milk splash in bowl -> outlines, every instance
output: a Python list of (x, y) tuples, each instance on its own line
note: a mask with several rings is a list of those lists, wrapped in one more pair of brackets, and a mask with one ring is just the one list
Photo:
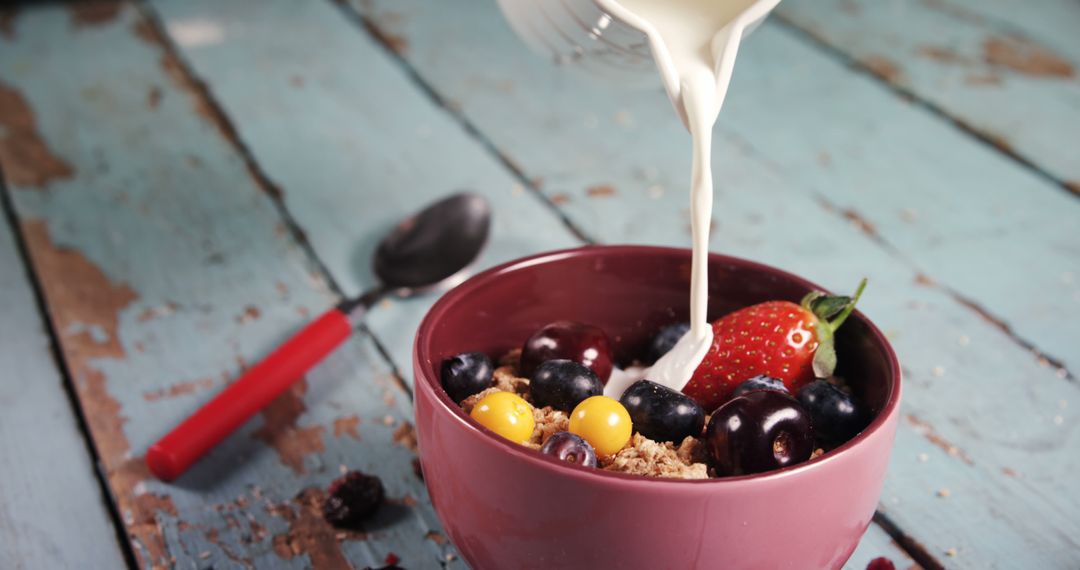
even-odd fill
[[(772, 0), (596, 0), (597, 5), (617, 18), (644, 32), (649, 39), (650, 47), (669, 97), (692, 137), (691, 217), (692, 247), (690, 306), (690, 329), (672, 350), (658, 360), (645, 374), (651, 380), (681, 392), (712, 346), (713, 334), (707, 319), (708, 293), (707, 263), (710, 223), (713, 205), (713, 188), (711, 162), (712, 130), (727, 92), (740, 42), (780, 1)], [(618, 398), (629, 385), (641, 377), (641, 373), (613, 375), (605, 388), (605, 395)]]

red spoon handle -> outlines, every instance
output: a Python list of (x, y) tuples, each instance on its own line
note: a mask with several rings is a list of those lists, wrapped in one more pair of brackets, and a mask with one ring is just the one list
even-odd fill
[(326, 312), (279, 347), (266, 358), (246, 372), (221, 393), (148, 449), (146, 460), (149, 469), (161, 480), (170, 481), (181, 475), (189, 466), (303, 376), (306, 372), (350, 336), (352, 327), (348, 317), (340, 310), (336, 308)]

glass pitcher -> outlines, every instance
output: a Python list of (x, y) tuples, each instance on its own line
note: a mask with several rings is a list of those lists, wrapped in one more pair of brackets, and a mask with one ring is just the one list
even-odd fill
[[(510, 25), (520, 38), (537, 53), (558, 63), (578, 67), (592, 76), (610, 79), (627, 85), (640, 86), (654, 86), (657, 69), (670, 100), (685, 124), (686, 120), (681, 98), (680, 81), (664, 45), (654, 27), (615, 0), (498, 0), (499, 6)], [(754, 30), (781, 0), (711, 0), (721, 2), (736, 2), (743, 5), (741, 12), (722, 31), (740, 40)]]

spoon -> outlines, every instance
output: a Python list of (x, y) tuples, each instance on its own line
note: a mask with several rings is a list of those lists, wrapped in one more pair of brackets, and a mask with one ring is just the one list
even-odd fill
[(165, 482), (179, 477), (194, 462), (284, 391), (349, 337), (369, 308), (388, 295), (408, 297), (440, 289), (449, 289), (465, 279), (468, 267), (475, 261), (487, 240), (491, 217), (489, 203), (476, 194), (461, 193), (446, 198), (403, 220), (380, 243), (373, 258), (373, 270), (380, 284), (358, 297), (346, 299), (306, 326), (147, 450), (146, 461), (150, 471)]

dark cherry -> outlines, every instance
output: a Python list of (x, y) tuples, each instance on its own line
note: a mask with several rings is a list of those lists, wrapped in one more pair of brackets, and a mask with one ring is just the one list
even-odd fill
[(602, 329), (591, 325), (569, 321), (556, 321), (545, 326), (534, 333), (524, 344), (520, 362), (520, 372), (522, 376), (531, 378), (538, 367), (547, 360), (566, 359), (577, 362), (589, 368), (603, 383), (607, 382), (612, 370), (612, 351), (608, 337)]
[(679, 392), (657, 383), (647, 380), (641, 380), (629, 386), (620, 398), (620, 402), (627, 410), (631, 418), (634, 429), (646, 437), (655, 441), (681, 442), (688, 436), (700, 436), (704, 425), (705, 413), (702, 407), (693, 399)]
[(489, 357), (482, 353), (462, 353), (444, 360), (441, 367), (441, 381), (444, 388), (453, 401), (459, 402), (491, 386), (493, 377), (493, 366)]
[(654, 363), (661, 357), (672, 349), (678, 342), (690, 329), (690, 323), (676, 323), (663, 328), (652, 340), (650, 344), (646, 355), (649, 363)]
[(574, 361), (562, 359), (544, 361), (530, 378), (530, 394), (534, 403), (538, 408), (547, 406), (570, 413), (581, 401), (592, 396), (601, 395), (603, 391), (603, 385), (594, 373), (587, 367)]
[(597, 457), (593, 448), (590, 444), (578, 435), (568, 432), (559, 432), (551, 436), (540, 448), (541, 452), (555, 457), (568, 463), (589, 467), (597, 467)]
[(334, 526), (343, 527), (355, 526), (363, 522), (374, 514), (385, 501), (385, 491), (380, 479), (376, 476), (357, 471), (351, 471), (332, 483), (323, 507), (323, 512), (325, 520)]
[(793, 465), (808, 460), (814, 448), (813, 431), (809, 415), (795, 399), (785, 393), (769, 390), (751, 392), (729, 401), (713, 412), (709, 419), (704, 438), (718, 472), (721, 476), (757, 473)]
[(831, 443), (841, 444), (852, 438), (865, 427), (866, 422), (862, 411), (853, 397), (834, 385), (824, 380), (817, 380), (802, 388), (796, 397), (810, 415), (817, 434)]

